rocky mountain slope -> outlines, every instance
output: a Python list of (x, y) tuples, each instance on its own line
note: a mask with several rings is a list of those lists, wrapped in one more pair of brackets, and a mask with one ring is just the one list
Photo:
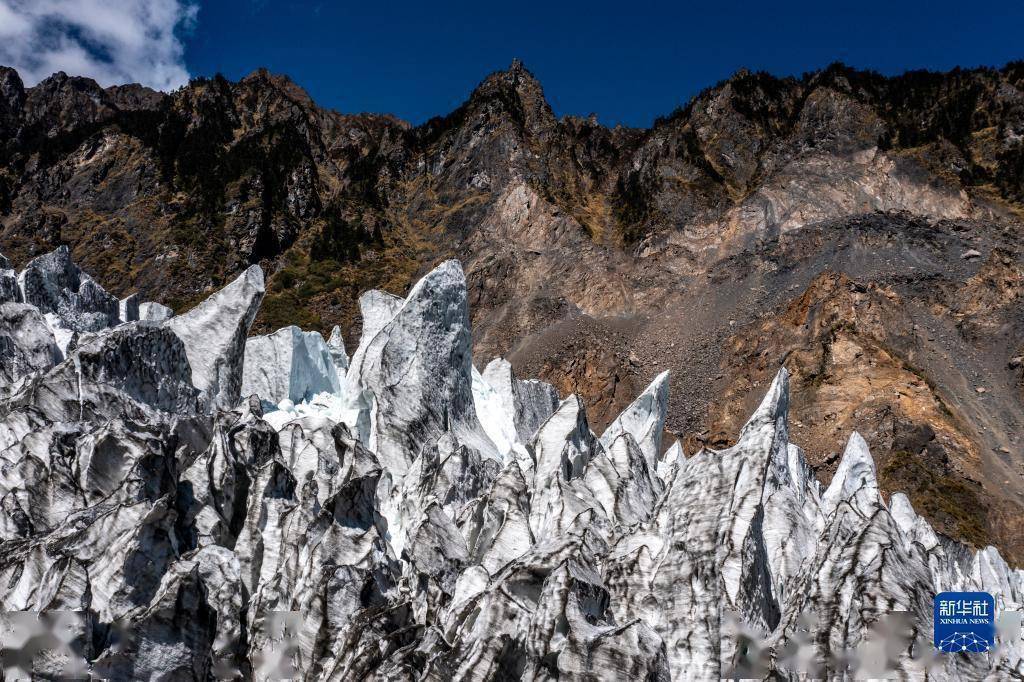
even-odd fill
[(349, 345), (357, 342), (362, 322), (354, 302), (368, 288), (405, 293), (418, 277), (446, 258), (459, 257), (466, 270), (478, 360), (504, 355), (523, 376), (538, 376), (584, 399), (599, 431), (666, 368), (687, 388), (670, 396), (665, 444), (680, 439), (686, 451), (728, 446), (783, 362), (791, 371), (793, 425), (818, 476), (830, 481), (850, 430), (862, 433), (878, 459), (882, 494), (904, 489), (934, 527), (977, 548), (995, 542), (1015, 565), (1024, 562), (1024, 320), (1022, 238), (1024, 187), (1024, 65), (886, 77), (836, 66), (795, 79), (740, 72), (644, 130), (607, 128), (590, 119), (554, 116), (535, 78), (519, 63), (486, 79), (453, 113), (415, 128), (388, 116), (348, 115), (322, 109), (288, 79), (259, 71), (240, 81), (199, 80), (170, 95), (130, 86), (101, 89), (91, 81), (59, 74), (29, 89), (10, 69), (0, 71), (0, 249), (19, 267), (64, 243), (98, 282), (121, 297), (135, 291), (183, 312), (254, 263), (267, 271), (266, 296), (254, 326), (261, 333), (292, 324), (325, 332), (337, 323)]
[[(560, 399), (552, 385), (514, 377), (510, 363), (496, 358), (481, 372), (473, 365), (469, 292), (461, 265), (446, 260), (413, 286), (405, 298), (374, 290), (361, 295), (362, 334), (350, 358), (340, 336), (290, 329), (247, 337), (266, 290), (262, 270), (255, 265), (190, 311), (176, 316), (134, 297), (119, 301), (81, 271), (63, 248), (32, 260), (21, 273), (1, 267), (0, 336), (5, 349), (0, 382), (0, 613), (5, 679), (89, 674), (106, 679), (486, 680), (495, 679), (661, 680), (842, 678), (1007, 679), (1024, 675), (1024, 634), (1007, 617), (1024, 605), (1024, 571), (1010, 569), (994, 546), (977, 551), (935, 532), (903, 493), (884, 500), (867, 443), (853, 431), (829, 486), (818, 483), (800, 447), (790, 442), (790, 374), (782, 368), (758, 389), (759, 403), (729, 448), (687, 454), (677, 442), (661, 455), (672, 377), (663, 372), (597, 436), (578, 395)], [(943, 590), (986, 590), (995, 597), (1000, 625), (999, 647), (990, 652), (937, 654), (931, 643), (932, 598)]]

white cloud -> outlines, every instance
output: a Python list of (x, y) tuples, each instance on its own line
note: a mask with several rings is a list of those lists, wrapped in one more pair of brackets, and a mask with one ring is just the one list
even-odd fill
[(194, 25), (198, 6), (190, 0), (0, 0), (0, 64), (14, 67), (29, 86), (58, 71), (94, 78), (103, 86), (135, 82), (160, 90), (172, 90), (187, 83), (189, 75), (184, 65), (184, 47), (178, 34)]

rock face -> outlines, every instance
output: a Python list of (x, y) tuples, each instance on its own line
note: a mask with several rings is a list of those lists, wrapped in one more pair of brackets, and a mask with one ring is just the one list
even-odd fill
[[(131, 321), (79, 337), (60, 358), (42, 312), (32, 304), (4, 303), (4, 343), (18, 375), (0, 400), (0, 629), (3, 633), (5, 676), (89, 675), (109, 679), (633, 679), (660, 680), (841, 678), (893, 675), (909, 679), (1007, 679), (1024, 676), (1024, 640), (1019, 630), (1002, 632), (999, 649), (987, 655), (934, 655), (930, 639), (932, 597), (944, 589), (992, 592), (1000, 615), (1024, 607), (1024, 572), (1010, 569), (994, 547), (974, 549), (937, 534), (904, 494), (881, 497), (875, 464), (863, 438), (853, 432), (829, 486), (820, 485), (800, 448), (790, 442), (790, 374), (780, 368), (731, 447), (685, 455), (678, 442), (660, 452), (670, 378), (662, 373), (598, 438), (577, 395), (560, 400), (552, 386), (516, 379), (508, 362), (494, 359), (481, 373), (471, 363), (467, 283), (457, 262), (448, 261), (425, 276), (404, 299), (371, 293), (363, 305), (372, 314), (343, 383), (344, 347), (290, 327), (241, 345), (261, 295), (259, 272), (250, 272), (190, 312), (165, 322)], [(313, 396), (299, 390), (317, 381), (330, 388)], [(240, 395), (232, 377), (256, 395)]]

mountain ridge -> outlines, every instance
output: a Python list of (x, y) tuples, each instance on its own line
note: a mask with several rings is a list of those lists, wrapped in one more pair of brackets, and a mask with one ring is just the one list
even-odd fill
[[(882, 488), (910, 481), (925, 493), (948, 490), (925, 517), (950, 536), (996, 542), (1012, 561), (1024, 560), (1023, 379), (1018, 357), (1024, 354), (1021, 218), (1024, 214), (1024, 64), (1015, 62), (1002, 67), (885, 77), (836, 65), (793, 79), (740, 71), (645, 129), (608, 128), (591, 119), (554, 115), (537, 80), (521, 63), (488, 76), (457, 110), (415, 127), (383, 114), (344, 114), (320, 108), (291, 80), (259, 69), (235, 84), (216, 76), (164, 95), (131, 85), (102, 89), (91, 81), (58, 74), (27, 90), (10, 68), (0, 73), (0, 248), (17, 266), (64, 243), (101, 284), (120, 296), (136, 290), (182, 312), (255, 262), (267, 270), (267, 295), (254, 328), (261, 333), (291, 324), (323, 331), (338, 323), (350, 345), (359, 337), (358, 294), (373, 287), (403, 295), (417, 278), (446, 258), (459, 257), (466, 269), (478, 357), (508, 356), (517, 370), (585, 398), (595, 425), (603, 426), (664, 368), (687, 377), (691, 396), (672, 395), (666, 429), (693, 450), (704, 444), (726, 445), (742, 409), (784, 359), (793, 359), (794, 420), (808, 427), (808, 459), (826, 481), (843, 446), (836, 425), (863, 432), (887, 476)], [(913, 462), (933, 462), (938, 480), (922, 480)], [(852, 376), (873, 376), (883, 388), (846, 382)]]

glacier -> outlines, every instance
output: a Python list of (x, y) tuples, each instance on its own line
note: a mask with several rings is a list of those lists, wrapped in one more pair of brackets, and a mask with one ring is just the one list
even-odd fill
[(1004, 679), (1024, 677), (1024, 645), (1019, 628), (1003, 628), (997, 649), (985, 655), (936, 653), (931, 643), (932, 598), (943, 590), (981, 590), (994, 594), (1000, 613), (1011, 618), (1024, 603), (1024, 571), (1009, 567), (994, 547), (973, 549), (936, 533), (900, 492), (883, 498), (867, 443), (853, 432), (830, 485), (822, 486), (788, 431), (789, 376), (783, 367), (731, 448), (685, 453), (679, 443), (662, 443), (670, 379), (664, 372), (599, 436), (591, 429), (583, 401), (540, 381), (517, 378), (505, 359), (474, 365), (465, 277), (457, 261), (442, 262), (403, 298), (372, 290), (361, 296), (362, 334), (350, 358), (338, 327), (328, 338), (290, 326), (265, 336), (248, 336), (265, 290), (263, 272), (255, 265), (191, 311), (178, 315), (156, 303), (114, 298), (73, 264), (64, 247), (32, 261), (19, 274), (0, 256), (0, 626), (6, 678), (84, 673), (107, 679), (715, 680), (720, 679)]
[(275, 405), (285, 400), (301, 403), (321, 393), (337, 395), (341, 389), (339, 373), (331, 350), (319, 332), (304, 332), (295, 326), (289, 326), (268, 335), (251, 337), (244, 343), (243, 372), (241, 391), (243, 395), (255, 395)]

